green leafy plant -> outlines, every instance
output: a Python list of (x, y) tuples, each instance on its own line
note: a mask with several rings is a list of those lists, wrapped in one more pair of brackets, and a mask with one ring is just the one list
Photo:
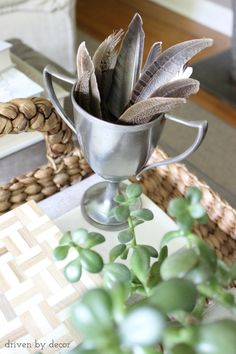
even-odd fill
[[(159, 252), (152, 245), (140, 244), (135, 233), (137, 226), (154, 218), (152, 212), (144, 208), (133, 210), (135, 204), (142, 193), (141, 186), (134, 184), (129, 184), (124, 194), (114, 197), (117, 205), (111, 212), (119, 220), (127, 220), (127, 229), (118, 233), (118, 244), (109, 251), (109, 260), (106, 264), (100, 255), (91, 248), (106, 240), (100, 233), (91, 233), (83, 229), (65, 233), (54, 251), (55, 258), (59, 260), (65, 259), (70, 251), (75, 252), (76, 256), (65, 268), (65, 277), (72, 282), (79, 280), (82, 269), (91, 272), (101, 272), (102, 283), (100, 287), (87, 291), (73, 307), (72, 316), (74, 325), (85, 339), (72, 353), (79, 354), (184, 354), (236, 354), (236, 321), (229, 319), (219, 320), (212, 323), (204, 322), (204, 311), (209, 301), (220, 304), (236, 315), (236, 306), (233, 295), (228, 291), (229, 283), (236, 279), (236, 263), (231, 268), (218, 259), (214, 251), (192, 231), (194, 225), (207, 222), (207, 216), (201, 204), (201, 191), (194, 187), (189, 188), (184, 198), (176, 198), (171, 201), (168, 208), (169, 214), (176, 219), (178, 229), (164, 235)], [(182, 238), (185, 242), (185, 247), (168, 256), (167, 244), (177, 238)]]

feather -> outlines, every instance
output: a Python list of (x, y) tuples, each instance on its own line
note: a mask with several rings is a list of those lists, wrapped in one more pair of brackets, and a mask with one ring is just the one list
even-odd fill
[(153, 93), (151, 97), (179, 97), (186, 98), (193, 94), (196, 94), (199, 90), (199, 81), (193, 79), (187, 78), (189, 79), (181, 79), (169, 82), (166, 84), (160, 87)]
[(82, 42), (79, 46), (77, 52), (76, 60), (77, 68), (77, 72), (78, 79), (79, 81), (85, 71), (90, 72), (94, 71), (94, 66), (90, 56), (86, 47), (85, 42)]
[(90, 113), (90, 89), (89, 87), (90, 75), (88, 71), (84, 72), (78, 81), (77, 80), (75, 94), (75, 98), (78, 104), (85, 110)]
[(136, 82), (139, 77), (142, 63), (144, 40), (144, 32), (142, 28), (142, 20), (140, 15), (136, 14), (133, 18), (123, 39), (119, 53), (117, 59), (112, 81), (111, 92), (109, 96), (109, 108), (112, 114), (117, 117), (124, 111), (126, 104), (130, 101), (131, 93)]
[(120, 30), (113, 33), (106, 38), (99, 46), (95, 52), (92, 59), (94, 64), (96, 76), (100, 93), (102, 98), (105, 96), (103, 92), (107, 90), (107, 77), (106, 73), (113, 69), (115, 65), (117, 57), (117, 52), (116, 54), (115, 48), (119, 42), (123, 34), (123, 30)]
[(78, 78), (77, 82), (75, 86), (75, 96), (78, 100), (78, 103), (89, 113), (94, 115), (99, 118), (103, 117), (102, 116), (101, 109), (100, 104), (101, 106), (101, 101), (97, 83), (95, 73), (94, 65), (86, 47), (85, 42), (82, 42), (78, 48), (76, 61), (77, 65), (77, 72)]
[(203, 49), (212, 45), (213, 41), (212, 39), (197, 39), (183, 42), (175, 45), (169, 48), (162, 53), (148, 68), (141, 76), (134, 89), (132, 95), (130, 102), (130, 106), (138, 101), (145, 99), (151, 96), (154, 91), (159, 87), (171, 80), (182, 70), (184, 65), (195, 55)]
[(95, 52), (93, 58), (92, 58), (96, 72), (101, 73), (110, 69), (113, 58), (115, 54), (115, 48), (119, 42), (123, 34), (123, 30), (120, 30), (113, 33), (106, 38), (99, 46)]
[(114, 67), (116, 63), (117, 55), (115, 48), (119, 42), (123, 34), (123, 30), (120, 30), (113, 33), (104, 40), (99, 46), (95, 52), (92, 59), (94, 64), (95, 69), (95, 73), (97, 81), (101, 99), (101, 107), (103, 115), (106, 119), (108, 115), (107, 104), (107, 98), (109, 94), (112, 81), (112, 76)]
[(119, 118), (118, 122), (124, 122), (130, 124), (143, 124), (148, 122), (154, 119), (156, 115), (158, 115), (161, 113), (169, 111), (177, 105), (186, 102), (186, 100), (182, 98), (167, 98), (157, 97), (155, 98), (150, 98), (146, 100), (138, 102), (127, 109)]
[(161, 54), (162, 46), (162, 42), (155, 42), (150, 49), (150, 50), (147, 57), (146, 61), (143, 68), (142, 72), (145, 72), (147, 70), (148, 66), (150, 66), (157, 57)]

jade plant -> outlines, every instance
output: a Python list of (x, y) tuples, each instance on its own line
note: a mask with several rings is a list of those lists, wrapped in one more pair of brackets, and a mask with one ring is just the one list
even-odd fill
[[(80, 228), (74, 231), (65, 233), (54, 251), (54, 255), (57, 260), (65, 259), (71, 250), (76, 253), (74, 259), (67, 264), (64, 270), (65, 277), (70, 282), (78, 282), (83, 271), (101, 274), (101, 285), (85, 292), (79, 300), (72, 307), (72, 322), (83, 338), (83, 342), (71, 352), (75, 354), (207, 354), (236, 354), (236, 321), (226, 318), (213, 322), (205, 321), (204, 312), (210, 301), (227, 308), (232, 314), (236, 316), (236, 304), (233, 296), (228, 289), (230, 283), (236, 279), (236, 264), (230, 267), (217, 257), (215, 251), (210, 247), (192, 231), (195, 225), (207, 222), (207, 215), (201, 203), (201, 191), (194, 187), (189, 188), (184, 198), (174, 198), (169, 204), (167, 213), (175, 219), (178, 226), (177, 230), (165, 234), (161, 241), (159, 250), (149, 244), (140, 244), (136, 232), (139, 225), (152, 219), (154, 214), (148, 209), (134, 209), (137, 199), (143, 194), (140, 185), (129, 184), (124, 194), (115, 196), (116, 206), (111, 212), (117, 219), (127, 221), (127, 229), (120, 231), (117, 236), (117, 245), (109, 251), (109, 261), (105, 262), (100, 254), (92, 248), (106, 240), (101, 234)], [(168, 243), (177, 238), (185, 240), (185, 246), (177, 252), (168, 255)]]

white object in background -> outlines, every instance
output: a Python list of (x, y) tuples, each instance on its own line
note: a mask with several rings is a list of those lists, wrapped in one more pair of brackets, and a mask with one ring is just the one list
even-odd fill
[(12, 99), (17, 98), (26, 98), (35, 96), (39, 96), (43, 92), (43, 88), (39, 85), (33, 81), (20, 71), (15, 68), (11, 68), (0, 73), (0, 102), (6, 102)]
[(10, 43), (2, 41), (0, 41), (0, 72), (5, 70), (8, 69), (14, 65), (11, 59), (10, 53), (10, 49), (12, 45)]
[(232, 36), (233, 22), (233, 12), (229, 5), (230, 5), (229, 0), (224, 2), (226, 3), (225, 6), (208, 0), (150, 0), (166, 8), (199, 23), (212, 29), (228, 36)]

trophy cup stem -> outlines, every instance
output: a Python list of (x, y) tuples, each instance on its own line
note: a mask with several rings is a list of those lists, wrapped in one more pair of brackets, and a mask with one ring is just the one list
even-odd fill
[(104, 181), (96, 184), (92, 186), (84, 193), (81, 204), (81, 207), (83, 215), (87, 221), (98, 228), (106, 230), (120, 230), (127, 227), (127, 222), (118, 222), (114, 217), (110, 215), (111, 210), (117, 205), (113, 198), (118, 194), (122, 194), (126, 188), (126, 184), (119, 182)]

